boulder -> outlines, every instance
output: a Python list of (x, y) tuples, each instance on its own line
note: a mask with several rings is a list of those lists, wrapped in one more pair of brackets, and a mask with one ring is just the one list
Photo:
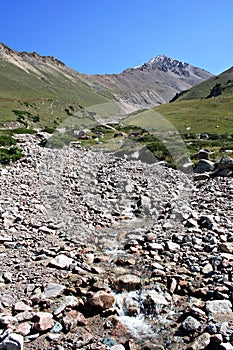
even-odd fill
[(196, 166), (193, 171), (195, 172), (193, 173), (201, 173), (210, 172), (214, 170), (215, 168), (215, 163), (209, 160), (203, 159), (201, 159)]
[(38, 312), (34, 314), (33, 320), (34, 324), (34, 328), (39, 331), (45, 331), (51, 329), (54, 325), (53, 315), (51, 313), (47, 312)]
[(99, 291), (95, 293), (88, 299), (88, 303), (92, 306), (99, 309), (104, 310), (108, 309), (112, 307), (115, 300), (114, 296), (111, 294), (103, 291)]
[(210, 334), (208, 333), (204, 333), (202, 334), (196, 338), (194, 340), (191, 344), (188, 345), (188, 349), (193, 350), (202, 350), (206, 348), (209, 344), (210, 342)]
[(69, 268), (69, 267), (72, 263), (72, 259), (68, 257), (64, 254), (61, 254), (59, 255), (50, 261), (49, 265), (56, 268), (63, 269)]
[(125, 290), (130, 291), (139, 289), (141, 286), (141, 278), (136, 275), (129, 274), (125, 274), (118, 277), (115, 281), (114, 285), (114, 289), (119, 292)]
[(182, 325), (183, 329), (188, 332), (193, 332), (197, 330), (198, 330), (198, 329), (201, 325), (201, 324), (198, 320), (191, 316), (189, 316), (183, 321)]
[(207, 301), (206, 304), (206, 310), (208, 314), (227, 314), (232, 312), (232, 303), (228, 300), (213, 300), (211, 301)]

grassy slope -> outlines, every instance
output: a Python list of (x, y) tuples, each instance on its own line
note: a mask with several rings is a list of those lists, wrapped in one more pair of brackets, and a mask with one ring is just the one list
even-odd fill
[(29, 74), (16, 66), (8, 62), (0, 60), (0, 123), (12, 121), (16, 121), (16, 116), (13, 110), (16, 109), (29, 112), (33, 115), (39, 115), (40, 121), (32, 126), (42, 126), (47, 125), (51, 126), (64, 120), (67, 116), (67, 110), (72, 105), (72, 114), (80, 110), (80, 106), (85, 107), (108, 102), (112, 97), (108, 91), (98, 93), (87, 84), (86, 84), (78, 73), (73, 72), (69, 73), (73, 76), (74, 81), (68, 78), (61, 72), (56, 74), (42, 72), (43, 78), (32, 72)]
[[(144, 125), (147, 130), (151, 131), (161, 139), (172, 139), (176, 133), (178, 131), (185, 143), (191, 155), (201, 148), (207, 148), (215, 153), (211, 156), (217, 160), (224, 154), (224, 150), (228, 149), (233, 150), (233, 67), (218, 77), (212, 78), (194, 87), (182, 95), (174, 102), (169, 104), (165, 104), (155, 108), (153, 110), (128, 116), (125, 121), (126, 124), (132, 124), (140, 126)], [(209, 95), (210, 91), (217, 83), (223, 87), (222, 94), (216, 97), (206, 98)], [(210, 136), (208, 140), (199, 139), (200, 133), (206, 133)]]
[(188, 130), (192, 133), (214, 133), (218, 134), (233, 133), (233, 93), (232, 95), (220, 96), (215, 98), (183, 101), (178, 101), (174, 103), (168, 104), (155, 108), (155, 110), (169, 120), (180, 133), (184, 133)]
[(190, 89), (185, 93), (181, 95), (178, 99), (178, 101), (181, 101), (193, 99), (199, 99), (206, 98), (209, 94), (211, 89), (217, 84), (221, 84), (222, 90), (223, 88), (222, 95), (223, 96), (225, 96), (233, 94), (233, 67), (232, 67), (221, 74), (215, 77), (213, 77), (197, 85)]

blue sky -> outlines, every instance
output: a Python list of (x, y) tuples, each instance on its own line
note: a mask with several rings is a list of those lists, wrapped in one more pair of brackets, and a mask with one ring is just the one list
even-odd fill
[(126, 68), (136, 66), (147, 61), (160, 53), (200, 67), (217, 74), (233, 65), (233, 49), (232, 45), (233, 29), (233, 0), (101, 0), (8, 0), (1, 3), (0, 41), (18, 51), (35, 51), (42, 55), (52, 55), (61, 60), (70, 67), (83, 73), (118, 73)]

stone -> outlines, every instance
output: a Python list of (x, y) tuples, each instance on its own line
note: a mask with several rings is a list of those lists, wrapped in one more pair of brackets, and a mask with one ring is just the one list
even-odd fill
[(121, 291), (125, 290), (130, 291), (135, 290), (140, 288), (141, 284), (141, 279), (137, 275), (127, 274), (126, 275), (122, 275), (117, 278), (114, 284), (114, 289), (117, 291)]
[(64, 254), (60, 254), (50, 261), (49, 265), (56, 268), (63, 269), (67, 269), (72, 263), (73, 261), (74, 260), (68, 257)]
[(72, 310), (69, 312), (63, 317), (62, 322), (64, 329), (67, 332), (73, 329), (78, 326), (83, 326), (87, 325), (87, 322), (83, 314), (80, 312), (76, 310)]
[(16, 314), (15, 318), (16, 318), (18, 322), (21, 322), (31, 320), (33, 317), (33, 313), (29, 311), (23, 311), (25, 312), (20, 312)]
[(220, 344), (220, 348), (218, 349), (223, 350), (233, 350), (233, 345), (232, 347), (231, 343), (227, 342), (228, 343), (222, 343)]
[(148, 246), (149, 250), (158, 250), (162, 251), (164, 250), (164, 246), (160, 243), (148, 243)]
[(218, 333), (214, 334), (212, 334), (210, 340), (211, 338), (211, 342), (214, 343), (219, 343), (219, 344), (223, 342), (223, 338), (222, 334)]
[(202, 268), (201, 272), (204, 274), (207, 274), (213, 271), (213, 266), (209, 263), (208, 263)]
[(211, 337), (209, 333), (204, 333), (202, 334), (196, 338), (194, 340), (191, 344), (188, 345), (188, 349), (193, 350), (202, 350), (206, 348), (210, 343), (210, 341)]
[(193, 155), (194, 160), (195, 159), (200, 159), (198, 160), (203, 159), (208, 159), (209, 157), (210, 151), (209, 151), (205, 149), (200, 149), (197, 153)]
[(53, 314), (54, 316), (58, 316), (60, 314), (65, 310), (67, 305), (64, 303), (61, 304), (57, 307), (54, 309)]
[(144, 307), (149, 307), (157, 305), (169, 305), (169, 303), (165, 297), (161, 294), (154, 290), (152, 290), (147, 292), (142, 296), (146, 299), (143, 302)]
[(180, 245), (171, 241), (167, 241), (166, 244), (166, 249), (169, 251), (176, 252), (174, 251), (179, 251), (180, 249)]
[(232, 303), (228, 300), (213, 300), (211, 301), (207, 301), (206, 304), (206, 310), (208, 314), (227, 314), (232, 312)]
[(71, 296), (65, 296), (63, 299), (64, 304), (69, 307), (75, 307), (81, 303), (81, 300), (75, 297), (75, 296), (69, 295)]
[(22, 335), (15, 333), (10, 333), (3, 341), (0, 345), (0, 349), (9, 350), (23, 350), (24, 340)]
[(15, 303), (14, 307), (14, 311), (17, 313), (27, 311), (31, 311), (32, 309), (32, 307), (28, 305), (21, 301), (20, 301), (16, 303)]
[(44, 332), (45, 331), (51, 329), (54, 325), (53, 315), (51, 313), (45, 312), (36, 312), (33, 317), (34, 327), (36, 330)]
[(125, 350), (125, 347), (123, 345), (119, 344), (113, 346), (112, 345), (111, 350)]
[(22, 322), (18, 324), (15, 329), (15, 332), (22, 335), (22, 336), (26, 336), (26, 335), (30, 334), (31, 328), (31, 324), (28, 322)]
[(201, 173), (210, 172), (214, 170), (215, 168), (215, 163), (209, 160), (203, 159), (201, 159), (195, 167), (193, 171), (195, 173)]
[(0, 314), (0, 324), (3, 326), (7, 326), (17, 323), (17, 321), (16, 317), (11, 316), (13, 315), (7, 314)]
[(13, 274), (10, 272), (4, 272), (3, 274), (3, 278), (5, 281), (5, 283), (11, 283), (12, 281)]
[(225, 242), (220, 244), (219, 243), (219, 248), (221, 252), (232, 254), (233, 252), (233, 242)]
[(63, 293), (66, 288), (64, 285), (53, 283), (49, 283), (45, 288), (43, 294), (42, 293), (42, 298), (55, 298), (63, 294)]
[(233, 158), (232, 158), (228, 156), (224, 155), (221, 159), (218, 165), (219, 169), (233, 169)]
[(201, 324), (198, 320), (191, 316), (188, 316), (182, 323), (182, 325), (183, 329), (187, 331), (188, 332), (193, 332), (199, 329), (201, 325)]
[(50, 331), (52, 333), (57, 333), (61, 332), (63, 328), (61, 324), (62, 323), (56, 322), (53, 327)]
[(99, 291), (95, 293), (94, 292), (93, 296), (88, 299), (88, 303), (94, 307), (99, 308), (102, 310), (104, 310), (108, 309), (112, 307), (115, 300), (113, 294), (107, 293), (103, 291)]

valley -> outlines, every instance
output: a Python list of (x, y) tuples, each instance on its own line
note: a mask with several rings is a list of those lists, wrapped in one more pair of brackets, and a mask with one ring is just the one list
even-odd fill
[(52, 56), (41, 56), (37, 53), (18, 52), (0, 43), (0, 263), (0, 348), (8, 350), (62, 350), (66, 349), (101, 350), (220, 350), (233, 348), (233, 297), (233, 225), (232, 201), (233, 197), (233, 108), (232, 68), (216, 77), (204, 70), (165, 56), (159, 55), (138, 67), (126, 69), (121, 74), (91, 75), (80, 74)]

